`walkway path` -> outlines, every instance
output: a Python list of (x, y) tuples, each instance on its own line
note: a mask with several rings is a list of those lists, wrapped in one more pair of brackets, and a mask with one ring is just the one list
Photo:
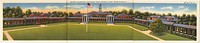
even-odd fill
[(8, 40), (9, 41), (13, 41), (13, 39), (9, 34), (7, 31), (3, 31), (3, 32)]
[(157, 37), (150, 34), (151, 31), (150, 30), (146, 31), (141, 31), (130, 26), (127, 27), (133, 28), (132, 29), (142, 33), (151, 37), (160, 41), (164, 41), (164, 40)]

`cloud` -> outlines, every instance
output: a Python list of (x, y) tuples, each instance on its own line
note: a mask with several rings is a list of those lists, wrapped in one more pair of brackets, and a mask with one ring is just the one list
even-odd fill
[(178, 6), (178, 9), (182, 9), (186, 7), (184, 6)]
[(126, 9), (127, 10), (132, 9), (132, 8), (124, 6), (114, 6), (116, 7), (111, 7), (103, 8), (103, 10), (107, 10), (114, 11), (121, 11), (122, 9)]
[(148, 6), (146, 7), (141, 7), (140, 9), (146, 10), (144, 9), (148, 10), (156, 8), (153, 6)]
[(68, 5), (63, 7), (66, 7), (64, 8), (71, 9), (83, 9), (87, 7), (84, 5)]
[(24, 8), (27, 9), (40, 9), (37, 7), (30, 7), (28, 8)]
[(178, 9), (180, 9), (180, 11), (189, 11), (189, 8), (184, 6), (178, 6)]
[(59, 9), (59, 6), (46, 6), (45, 9)]
[(174, 8), (170, 6), (166, 6), (168, 7), (162, 7), (159, 9), (164, 10), (173, 10)]
[[(195, 11), (190, 12), (180, 11), (182, 10), (171, 12), (173, 11), (166, 11), (162, 12), (164, 11), (151, 10), (144, 10), (134, 9), (137, 10), (141, 12), (147, 12), (147, 11), (151, 13), (153, 13), (164, 14), (162, 13), (166, 14), (171, 13), (172, 15), (177, 14), (177, 15), (188, 14), (193, 14), (197, 15), (197, 12)], [(185, 10), (187, 10), (186, 8)]]
[(182, 10), (179, 11), (189, 11), (189, 10), (188, 6), (187, 8), (183, 8)]

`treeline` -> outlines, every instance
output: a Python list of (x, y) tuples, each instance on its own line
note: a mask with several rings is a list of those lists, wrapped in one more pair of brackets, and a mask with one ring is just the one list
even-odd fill
[[(169, 14), (164, 14), (152, 13), (146, 12), (134, 11), (131, 9), (128, 10), (124, 9), (121, 11), (108, 11), (112, 13), (112, 15), (117, 16), (119, 14), (127, 14), (131, 16), (132, 17), (134, 17), (140, 19), (147, 19), (148, 16), (154, 16), (152, 15), (157, 16), (173, 16), (177, 18), (178, 18), (178, 22), (177, 23), (181, 24), (192, 25), (196, 25), (196, 21), (197, 17), (193, 14), (184, 14), (180, 15), (168, 13)], [(31, 14), (45, 14), (42, 12), (33, 12), (29, 9), (25, 11), (27, 12), (22, 12), (22, 9), (18, 6), (14, 7), (7, 7), (3, 8), (3, 17), (6, 18), (18, 18), (27, 17)], [(71, 12), (69, 12), (69, 14), (65, 12), (59, 11), (52, 11), (54, 12), (50, 12), (46, 13), (52, 15), (49, 17), (59, 17), (68, 16), (72, 16), (75, 14)], [(81, 13), (79, 10), (77, 13)]]
[[(121, 11), (108, 11), (112, 13), (112, 15), (116, 16), (120, 14), (127, 14), (131, 16), (132, 17), (140, 19), (145, 19), (146, 21), (147, 17), (152, 16), (162, 16), (160, 17), (165, 16), (173, 16), (179, 19), (178, 20), (176, 23), (181, 24), (191, 25), (195, 25), (195, 27), (197, 22), (196, 21), (197, 17), (193, 14), (184, 14), (180, 15), (168, 13), (169, 14), (166, 14), (162, 13), (164, 14), (154, 13), (146, 12), (134, 11), (131, 9), (128, 10), (124, 9)], [(75, 15), (71, 12), (69, 12), (69, 16), (72, 16)], [(79, 11), (77, 12), (75, 13), (82, 13)]]
[(145, 12), (135, 11), (133, 15), (132, 16), (136, 18), (143, 19), (147, 19), (148, 16), (162, 16), (160, 17), (167, 16), (173, 16), (179, 19), (178, 20), (176, 23), (181, 24), (192, 25), (196, 25), (196, 21), (197, 17), (193, 14), (184, 14), (180, 15), (168, 13), (169, 14), (163, 14), (153, 13)]
[(113, 13), (111, 14), (117, 16), (119, 14), (123, 14), (121, 13), (127, 14), (135, 18), (141, 19), (145, 19), (146, 21), (147, 17), (152, 16), (162, 16), (160, 17), (165, 16), (173, 16), (179, 19), (178, 20), (176, 23), (181, 24), (191, 25), (195, 25), (196, 26), (197, 21), (196, 23), (197, 18), (196, 15), (192, 14), (184, 14), (180, 15), (168, 13), (169, 14), (163, 14), (165, 13), (162, 14), (156, 13), (142, 12), (138, 11), (134, 11), (131, 9), (128, 10), (124, 9), (121, 11), (108, 11)]
[[(30, 14), (36, 14), (34, 15), (44, 14), (43, 12), (33, 12), (29, 9), (26, 10), (26, 12), (23, 12), (21, 8), (18, 6), (14, 7), (7, 7), (3, 8), (3, 17), (6, 18), (18, 18), (29, 17)], [(45, 14), (48, 14), (52, 16), (50, 17), (62, 17), (68, 15), (68, 13), (60, 11), (55, 11), (46, 13)]]
[[(54, 11), (52, 12), (48, 12), (48, 14), (51, 14), (51, 17), (63, 17), (68, 15), (68, 13), (60, 11)], [(52, 16), (52, 14), (53, 14), (53, 15)]]
[(6, 18), (19, 18), (24, 16), (22, 15), (26, 15), (22, 12), (22, 9), (18, 6), (16, 7), (14, 7), (10, 8), (12, 7), (7, 7), (3, 8), (3, 17)]

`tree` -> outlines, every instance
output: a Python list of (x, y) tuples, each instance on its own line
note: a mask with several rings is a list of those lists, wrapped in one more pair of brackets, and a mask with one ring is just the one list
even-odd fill
[(186, 14), (183, 14), (181, 18), (184, 23), (186, 20)]
[(190, 15), (189, 13), (186, 17), (186, 22), (187, 20), (186, 24), (189, 25), (193, 23), (190, 21)]
[(182, 17), (184, 20), (186, 16), (186, 14), (183, 14)]
[(10, 17), (8, 15), (11, 13), (13, 12), (9, 12), (13, 10), (9, 7), (5, 7), (7, 8), (3, 8), (3, 17)]
[(26, 14), (24, 15), (28, 16), (33, 13), (31, 11), (29, 8), (27, 11), (26, 9)]
[(79, 14), (82, 12), (78, 11), (76, 12)]
[(174, 14), (176, 15), (172, 15), (175, 17), (177, 17), (177, 14)]
[(136, 18), (140, 18), (140, 15), (143, 14), (139, 11), (135, 11), (135, 16)]
[(4, 14), (5, 13), (7, 13), (12, 9), (10, 7), (7, 7), (3, 9)]
[(48, 14), (51, 14), (51, 12), (48, 12)]
[(190, 18), (190, 21), (193, 23), (191, 24), (196, 26), (196, 18), (197, 18), (193, 13)]
[(125, 9), (124, 10), (123, 8), (122, 13), (127, 14), (128, 11)]
[(133, 15), (133, 10), (131, 8), (128, 13), (128, 15)]
[(193, 13), (191, 17), (192, 18), (190, 18), (192, 22), (196, 22), (196, 17)]
[(146, 19), (149, 15), (150, 17), (150, 13), (148, 12), (144, 12), (143, 17), (143, 19)]
[(14, 13), (15, 11), (15, 17), (22, 17), (23, 16), (22, 11), (22, 9), (18, 6), (16, 7)]
[(163, 12), (162, 16), (166, 16)]
[(156, 15), (156, 13), (151, 14), (154, 15)]
[(7, 15), (7, 17), (12, 17), (13, 12), (11, 11), (13, 10), (10, 10)]
[(66, 16), (67, 18), (68, 14), (69, 13), (64, 12), (64, 16)]
[(171, 12), (170, 14), (169, 12), (167, 16), (172, 16)]
[(6, 17), (16, 18), (23, 17), (23, 13), (21, 8), (18, 6), (16, 7), (11, 7), (13, 8), (9, 7), (3, 8), (3, 16)]
[(113, 10), (112, 15), (117, 16), (118, 15), (116, 11), (114, 11)]
[(160, 36), (158, 35), (163, 35), (166, 30), (164, 27), (164, 25), (160, 19), (157, 19), (157, 20), (151, 23), (150, 26), (150, 30), (152, 34), (156, 35)]
[(69, 16), (73, 16), (73, 13), (71, 12), (69, 12)]

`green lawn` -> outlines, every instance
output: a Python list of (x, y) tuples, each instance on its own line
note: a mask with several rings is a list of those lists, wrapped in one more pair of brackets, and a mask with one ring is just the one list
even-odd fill
[(6, 36), (4, 34), (3, 36), (3, 40), (7, 40)]
[[(38, 27), (40, 26), (38, 25), (28, 25), (26, 26), (19, 26), (7, 27), (3, 28), (4, 31), (7, 30), (20, 29), (25, 28)], [(66, 23), (65, 24), (67, 23), (65, 22), (61, 23), (57, 23), (45, 24), (49, 26), (50, 25), (54, 25)]]
[(144, 31), (149, 29), (147, 27), (136, 24), (128, 23), (116, 23), (116, 25), (128, 25), (133, 27), (139, 30)]
[(31, 25), (27, 26), (20, 26), (10, 27), (6, 27), (2, 30), (7, 30), (18, 29), (25, 28), (36, 27), (38, 25)]
[[(186, 38), (175, 35), (167, 33), (165, 35), (161, 36), (156, 36), (164, 40), (192, 40), (187, 38)], [(144, 31), (148, 29), (147, 27), (136, 24), (124, 23), (115, 23), (118, 25), (128, 25), (133, 27), (139, 30)]]
[(24, 30), (9, 32), (9, 33), (13, 38), (15, 40), (65, 40), (67, 35), (66, 36), (67, 32), (67, 28), (66, 30), (67, 26), (68, 25), (62, 25), (58, 26), (54, 26), (39, 28), (37, 28), (29, 30)]
[(158, 37), (165, 40), (174, 40), (172, 41), (179, 40), (190, 40), (191, 42), (191, 39), (185, 38), (179, 36), (173, 35), (175, 34), (165, 33), (165, 35), (161, 36), (156, 36)]
[(126, 26), (109, 26), (104, 23), (90, 23), (89, 26), (89, 32), (85, 32), (85, 25), (83, 25), (73, 22), (70, 23), (68, 23), (68, 26), (67, 23), (59, 23), (62, 24), (66, 24), (66, 25), (49, 26), (49, 27), (38, 28), (29, 30), (25, 30), (17, 31), (9, 32), (9, 33), (13, 38), (15, 40), (68, 40), (66, 39), (71, 40), (156, 40), (148, 36), (131, 29), (132, 28), (130, 28)]
[[(95, 22), (89, 23), (88, 27), (89, 32), (85, 32), (85, 25), (81, 24), (80, 24), (77, 22), (72, 22), (66, 23), (66, 22), (64, 23), (58, 23), (48, 24), (46, 25), (50, 27), (46, 27), (38, 28), (28, 30), (24, 30), (16, 31), (9, 32), (9, 33), (13, 38), (15, 40), (156, 40), (153, 38), (148, 36), (134, 30), (133, 30), (130, 28), (126, 26), (118, 26), (106, 25), (106, 23), (93, 23)], [(186, 38), (185, 38), (170, 34), (166, 33), (168, 34), (161, 36), (157, 36), (160, 38), (166, 40), (191, 40)], [(140, 25), (127, 23), (114, 23), (117, 25), (129, 25), (137, 29), (142, 30), (148, 29), (149, 28)], [(16, 29), (20, 29), (20, 27), (12, 28), (14, 27), (7, 27), (8, 30), (9, 28)], [(6, 40), (6, 38), (4, 35), (4, 40)], [(27, 27), (23, 27), (21, 28), (25, 28)], [(31, 25), (29, 26), (30, 27), (31, 27)], [(34, 27), (36, 26), (32, 26), (33, 27)]]
[(95, 23), (92, 24), (89, 24), (89, 32), (85, 32), (85, 26), (83, 25), (79, 25), (77, 28), (77, 25), (68, 25), (69, 28), (67, 29), (69, 30), (68, 33), (68, 39), (71, 40), (83, 40), (81, 39), (88, 40), (156, 40), (148, 36), (143, 34), (131, 29), (132, 28), (130, 28), (126, 26), (115, 26), (103, 25), (96, 23), (98, 24), (94, 25)]

